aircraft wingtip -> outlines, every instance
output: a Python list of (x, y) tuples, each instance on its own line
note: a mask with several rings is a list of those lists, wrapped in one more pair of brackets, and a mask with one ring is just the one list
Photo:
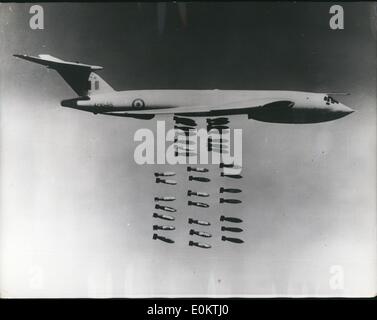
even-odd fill
[(22, 59), (28, 57), (26, 54), (13, 54), (14, 57), (21, 58)]

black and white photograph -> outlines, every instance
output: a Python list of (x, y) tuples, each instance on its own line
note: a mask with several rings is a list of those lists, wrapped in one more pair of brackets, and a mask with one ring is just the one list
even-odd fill
[[(376, 56), (377, 2), (175, 2), (122, 2), (0, 3), (0, 297), (5, 298), (205, 298), (372, 297), (376, 295), (377, 248), (376, 243)], [(154, 305), (146, 314), (164, 314)], [(229, 310), (220, 307), (215, 311), (225, 315)], [(183, 310), (172, 311), (177, 318)]]

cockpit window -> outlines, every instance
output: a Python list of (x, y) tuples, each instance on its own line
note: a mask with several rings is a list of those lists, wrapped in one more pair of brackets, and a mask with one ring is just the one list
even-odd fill
[(338, 104), (339, 102), (330, 96), (325, 96), (324, 99), (328, 105), (331, 104)]

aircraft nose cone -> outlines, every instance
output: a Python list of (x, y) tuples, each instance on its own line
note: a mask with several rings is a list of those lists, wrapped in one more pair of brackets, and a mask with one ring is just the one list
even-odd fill
[(333, 115), (337, 118), (340, 118), (348, 115), (354, 112), (354, 110), (349, 107), (341, 103), (337, 105), (332, 107), (332, 111)]
[(341, 104), (340, 109), (341, 109), (340, 111), (346, 115), (347, 115), (354, 112), (354, 110), (349, 107), (345, 105)]

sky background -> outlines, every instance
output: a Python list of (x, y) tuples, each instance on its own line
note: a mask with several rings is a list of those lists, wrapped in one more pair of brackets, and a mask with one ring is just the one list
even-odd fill
[[(45, 30), (29, 29), (29, 4), (0, 4), (0, 50), (1, 198), (0, 289), (2, 295), (12, 297), (209, 296), (374, 295), (376, 281), (376, 10), (371, 3), (344, 3), (345, 30), (332, 31), (329, 27), (329, 3), (186, 3), (181, 16), (176, 4), (166, 4), (166, 13), (156, 4), (47, 4), (43, 5), (45, 17)], [(117, 90), (138, 89), (233, 89), (298, 90), (318, 92), (351, 92), (350, 96), (338, 98), (357, 112), (333, 122), (304, 125), (269, 124), (239, 117), (232, 120), (233, 127), (243, 128), (243, 179), (237, 182), (220, 178), (218, 166), (209, 166), (211, 183), (187, 182), (186, 166), (151, 165), (139, 166), (134, 162), (134, 132), (140, 128), (156, 129), (156, 122), (96, 115), (60, 107), (61, 100), (76, 96), (55, 71), (14, 58), (13, 53), (36, 55), (46, 53), (63, 59), (104, 66), (101, 76)], [(176, 231), (171, 233), (175, 245), (152, 240), (154, 195), (173, 195), (177, 197)], [(199, 218), (213, 222), (208, 230), (215, 236), (207, 242), (214, 246), (210, 250), (188, 247), (188, 217)], [(236, 216), (243, 219), (243, 245), (220, 242), (220, 214)], [(188, 208), (186, 193), (189, 188), (211, 193), (210, 209)], [(241, 205), (217, 205), (219, 186), (241, 187)], [(178, 187), (155, 185), (153, 171), (177, 171)], [(340, 266), (344, 273), (344, 289), (330, 289), (332, 266)]]

